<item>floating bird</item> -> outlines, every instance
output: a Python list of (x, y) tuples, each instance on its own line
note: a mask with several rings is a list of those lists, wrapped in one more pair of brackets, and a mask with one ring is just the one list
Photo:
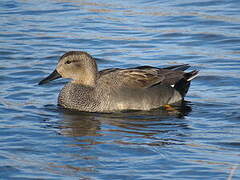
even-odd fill
[(59, 78), (69, 78), (72, 80), (64, 86), (59, 95), (58, 100), (58, 104), (62, 107), (79, 111), (96, 112), (110, 112), (126, 110), (148, 110), (175, 103), (183, 100), (189, 88), (191, 80), (195, 78), (198, 74), (197, 69), (190, 72), (183, 72), (190, 67), (188, 64), (178, 65), (160, 68), (149, 66), (142, 66), (124, 69), (120, 68), (114, 68), (98, 71), (96, 59), (87, 53), (82, 51), (71, 51), (64, 54), (60, 59), (55, 70), (47, 77), (39, 82), (39, 85), (44, 84), (52, 80)]

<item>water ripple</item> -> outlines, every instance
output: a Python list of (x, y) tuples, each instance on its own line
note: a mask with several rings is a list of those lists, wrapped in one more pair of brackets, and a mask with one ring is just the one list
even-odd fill
[[(126, 2), (114, 1), (94, 1), (90, 2), (82, 1), (14, 1), (2, 0), (0, 7), (0, 62), (0, 88), (0, 178), (5, 179), (148, 179), (228, 179), (232, 168), (237, 167), (233, 175), (233, 179), (240, 179), (239, 160), (239, 141), (240, 131), (239, 120), (240, 90), (239, 86), (240, 68), (239, 58), (240, 53), (239, 42), (239, 1), (235, 0), (226, 1), (212, 0), (195, 1), (191, 0), (177, 1), (158, 1), (146, 0)], [(59, 91), (68, 80), (57, 80), (45, 86), (38, 86), (37, 83), (54, 69), (59, 57), (68, 50), (81, 50), (86, 51), (96, 57), (100, 69), (115, 67), (125, 68), (140, 65), (162, 66), (188, 63), (200, 71), (200, 76), (193, 81), (185, 103), (181, 106), (176, 106), (174, 111), (168, 111), (161, 109), (145, 112), (128, 112), (103, 114), (66, 111), (61, 109), (57, 106), (57, 96)]]

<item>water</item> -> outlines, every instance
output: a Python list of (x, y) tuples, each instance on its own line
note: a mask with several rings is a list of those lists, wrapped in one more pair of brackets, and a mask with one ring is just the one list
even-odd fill
[[(240, 85), (240, 1), (236, 0), (222, 1), (207, 0), (157, 1), (146, 0), (138, 1), (62, 1), (58, 0), (50, 1), (44, 1), (2, 0), (0, 6), (0, 88), (0, 179), (185, 179), (240, 179)], [(69, 112), (59, 109), (56, 104), (58, 93), (67, 80), (57, 80), (44, 86), (38, 86), (37, 83), (54, 69), (60, 55), (70, 50), (82, 50), (104, 60), (98, 62), (100, 69), (115, 67), (131, 67), (139, 65), (147, 65), (158, 66), (188, 63), (200, 71), (200, 76), (193, 81), (184, 106), (176, 112), (161, 110), (156, 110), (148, 112), (131, 112), (106, 114)]]

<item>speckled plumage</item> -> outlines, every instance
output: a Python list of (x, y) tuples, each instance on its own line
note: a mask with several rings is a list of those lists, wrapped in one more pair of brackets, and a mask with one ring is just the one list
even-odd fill
[(190, 80), (197, 76), (198, 71), (193, 71), (188, 73), (182, 72), (190, 66), (186, 65), (171, 66), (166, 68), (157, 68), (149, 66), (142, 66), (134, 68), (123, 69), (117, 68), (109, 69), (98, 71), (95, 59), (85, 52), (77, 51), (73, 52), (69, 52), (63, 55), (60, 59), (56, 69), (51, 75), (40, 82), (39, 84), (42, 84), (59, 77), (71, 78), (73, 80), (64, 86), (59, 95), (58, 102), (59, 105), (65, 108), (91, 112), (109, 112), (125, 110), (129, 109), (134, 110), (150, 110), (167, 104), (171, 104), (182, 100), (188, 90), (190, 84)]

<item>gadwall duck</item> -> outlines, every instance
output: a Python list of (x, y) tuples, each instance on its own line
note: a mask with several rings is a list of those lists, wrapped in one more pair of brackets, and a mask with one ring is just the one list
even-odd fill
[(148, 110), (160, 107), (161, 106), (175, 103), (182, 100), (186, 94), (190, 85), (190, 81), (198, 75), (198, 71), (184, 72), (190, 66), (186, 64), (167, 67), (165, 68), (159, 68), (148, 66), (141, 66), (133, 68), (122, 69), (118, 68), (114, 68), (98, 71), (96, 61), (92, 56), (85, 52), (79, 51), (72, 51), (64, 54), (60, 59), (55, 70), (46, 78), (39, 82), (39, 85), (43, 84), (58, 78), (69, 78), (72, 80), (64, 86), (59, 95), (58, 100), (58, 104), (62, 107), (81, 111), (96, 112), (109, 112), (125, 110)]

